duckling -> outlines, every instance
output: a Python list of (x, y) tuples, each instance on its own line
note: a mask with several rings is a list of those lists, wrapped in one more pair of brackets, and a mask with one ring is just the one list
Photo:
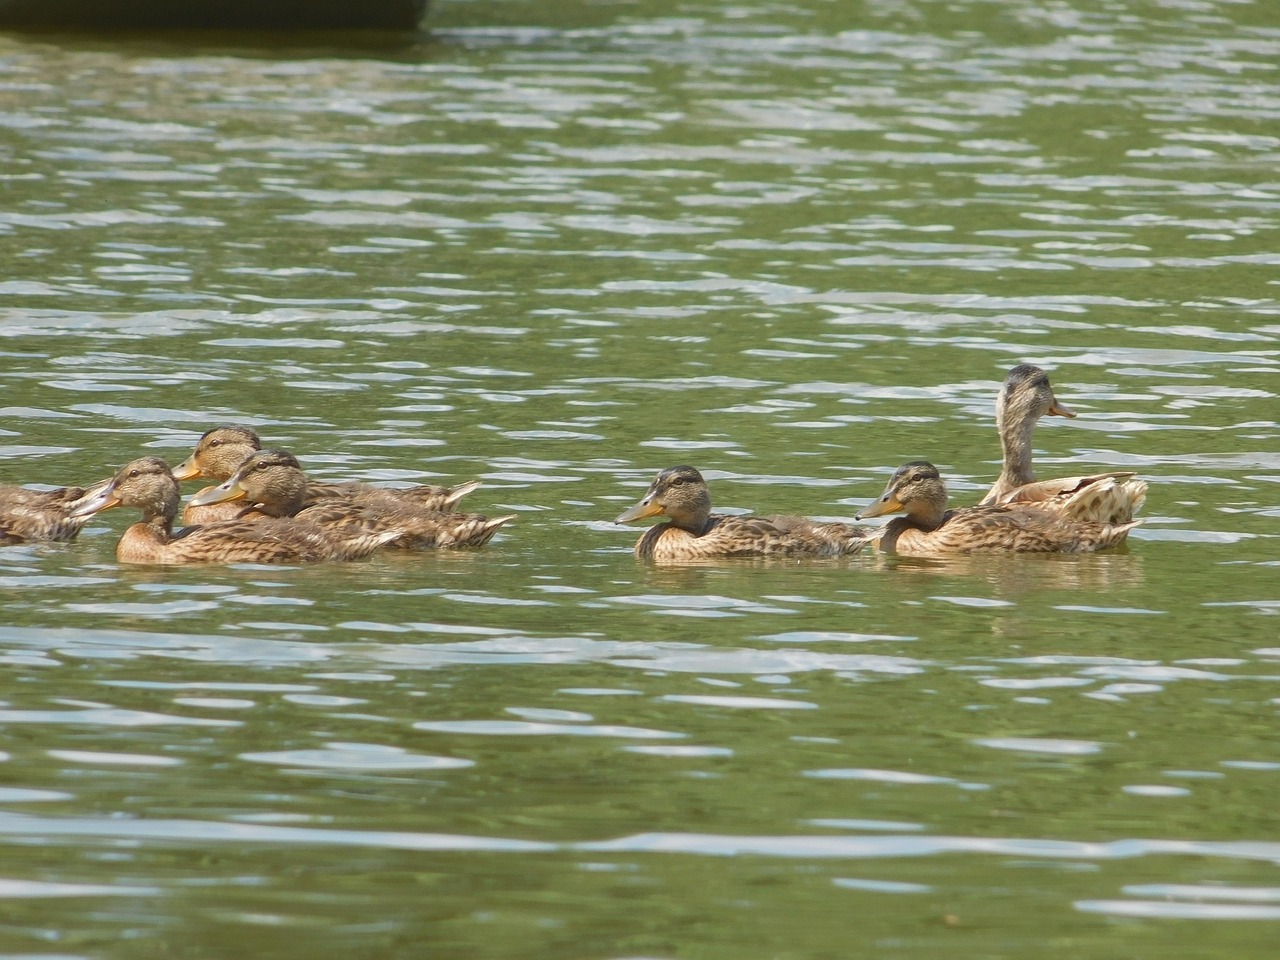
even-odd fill
[(712, 514), (709, 490), (703, 476), (693, 466), (681, 465), (661, 471), (638, 503), (616, 518), (615, 523), (627, 523), (658, 515), (667, 516), (668, 522), (649, 528), (636, 544), (634, 553), (640, 558), (667, 561), (743, 557), (792, 556), (829, 557), (855, 555), (866, 545), (869, 531), (843, 523), (822, 523), (795, 516), (733, 516)]
[(1046, 509), (1057, 511), (1069, 518), (1118, 524), (1130, 521), (1144, 502), (1148, 486), (1131, 471), (1112, 472), (1036, 481), (1032, 466), (1032, 436), (1039, 418), (1046, 415), (1074, 418), (1076, 413), (1056, 399), (1046, 371), (1032, 364), (1020, 364), (1009, 372), (997, 400), (996, 419), (1003, 451), (1003, 463), (1000, 476), (979, 504), (992, 505), (1011, 503), (1034, 503)]
[[(327, 499), (343, 499), (367, 502), (375, 506), (403, 503), (423, 510), (452, 512), (462, 498), (480, 486), (480, 481), (469, 481), (453, 487), (424, 485), (401, 488), (385, 488), (357, 482), (322, 482), (308, 481), (307, 504)], [(225, 482), (250, 455), (262, 449), (260, 437), (252, 428), (244, 425), (225, 425), (205, 431), (191, 455), (174, 469), (174, 475), (180, 480), (207, 478), (220, 483)], [(182, 515), (187, 524), (232, 518), (242, 511), (242, 504), (210, 501), (200, 505), (187, 504)], [(215, 487), (205, 487), (198, 495), (205, 494)]]
[(309, 499), (312, 488), (295, 457), (283, 450), (262, 450), (247, 458), (226, 482), (197, 494), (191, 502), (196, 508), (211, 504), (234, 503), (242, 507), (239, 516), (247, 519), (258, 517), (295, 517), (347, 537), (375, 531), (394, 531), (397, 535), (391, 546), (407, 549), (480, 546), (488, 542), (501, 527), (515, 516), (508, 515), (492, 519), (479, 515), (420, 510), (408, 503), (376, 498), (369, 500), (329, 497), (314, 501)]
[(287, 520), (239, 521), (231, 520), (184, 528), (175, 534), (172, 529), (180, 499), (178, 484), (167, 463), (158, 457), (144, 457), (126, 464), (98, 491), (82, 499), (70, 510), (72, 517), (85, 518), (115, 506), (141, 508), (142, 520), (128, 527), (117, 546), (116, 555), (120, 562), (146, 564), (231, 563), (306, 563), (324, 560), (347, 560), (365, 557), (397, 536), (393, 531), (342, 539), (314, 525)]
[(65, 487), (44, 491), (9, 485), (0, 485), (0, 546), (37, 542), (73, 541), (88, 521), (89, 516), (79, 517), (70, 515), (70, 507), (89, 492), (100, 488), (107, 481), (102, 481), (91, 488)]
[(913, 461), (898, 467), (882, 496), (855, 517), (862, 520), (902, 511), (907, 515), (892, 520), (882, 529), (878, 543), (880, 551), (921, 556), (989, 551), (1004, 552), (1042, 552), (1083, 553), (1109, 548), (1124, 542), (1130, 530), (1142, 522), (1137, 520), (1117, 524), (1087, 520), (1072, 520), (1057, 512), (1032, 503), (984, 505), (947, 510), (947, 490), (936, 467), (925, 461)]

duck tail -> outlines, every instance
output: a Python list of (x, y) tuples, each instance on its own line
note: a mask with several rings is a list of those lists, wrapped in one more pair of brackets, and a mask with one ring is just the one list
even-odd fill
[(501, 527), (517, 515), (506, 515), (491, 519), (481, 516), (469, 516), (466, 522), (447, 532), (440, 542), (440, 547), (477, 547), (488, 543)]
[(1119, 479), (1109, 477), (1088, 484), (1072, 495), (1063, 506), (1062, 514), (1070, 519), (1120, 525), (1129, 523), (1145, 501), (1148, 485), (1145, 481), (1134, 479)]
[(337, 551), (336, 559), (351, 560), (362, 559), (387, 546), (394, 545), (404, 536), (404, 532), (400, 530), (385, 530), (359, 535), (343, 541)]
[(481, 486), (481, 480), (471, 480), (458, 485), (450, 489), (443, 502), (443, 510), (454, 510), (463, 498)]

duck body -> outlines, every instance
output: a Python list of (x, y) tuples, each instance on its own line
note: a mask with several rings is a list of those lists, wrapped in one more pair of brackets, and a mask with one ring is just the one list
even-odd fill
[(1032, 503), (1011, 503), (946, 509), (946, 488), (935, 466), (924, 461), (914, 461), (897, 468), (882, 497), (857, 515), (860, 520), (902, 511), (907, 515), (890, 520), (879, 535), (878, 547), (883, 552), (922, 556), (985, 552), (1026, 553), (1086, 553), (1118, 546), (1141, 521), (1116, 523), (1086, 519), (1075, 519)]
[(71, 506), (86, 495), (86, 488), (66, 487), (43, 491), (18, 486), (0, 485), (0, 545), (11, 545), (38, 542), (64, 542), (74, 540), (90, 518), (70, 516)]
[(1112, 472), (1027, 483), (993, 499), (984, 499), (982, 505), (1018, 505), (1039, 507), (1058, 514), (1068, 520), (1118, 524), (1131, 522), (1145, 501), (1149, 485), (1131, 472)]
[(481, 546), (515, 515), (490, 518), (481, 515), (425, 510), (394, 498), (329, 496), (311, 501), (312, 484), (306, 479), (296, 458), (282, 450), (261, 450), (247, 458), (226, 482), (195, 495), (190, 503), (197, 507), (232, 504), (239, 509), (238, 517), (249, 520), (291, 518), (311, 524), (345, 538), (394, 533), (387, 545), (402, 549)]
[(356, 481), (329, 483), (308, 480), (307, 505), (311, 506), (329, 500), (363, 503), (376, 508), (399, 508), (438, 513), (450, 513), (455, 511), (460, 500), (480, 486), (480, 481), (469, 481), (455, 486), (419, 485), (401, 488), (379, 487)]
[(142, 519), (128, 528), (117, 545), (116, 558), (125, 563), (170, 565), (201, 563), (299, 564), (330, 560), (351, 560), (367, 556), (391, 539), (392, 533), (344, 539), (313, 525), (273, 518), (263, 522), (251, 520), (229, 520), (188, 527), (174, 533), (172, 528), (180, 498), (177, 481), (165, 461), (155, 457), (144, 457), (125, 465), (101, 490), (80, 500), (72, 514), (87, 517), (113, 507), (136, 507), (142, 510)]
[(1129, 471), (1110, 472), (1040, 481), (1036, 480), (1032, 464), (1032, 439), (1038, 420), (1047, 415), (1075, 418), (1075, 412), (1057, 400), (1046, 372), (1030, 363), (1013, 367), (1007, 376), (996, 402), (996, 419), (1003, 452), (1001, 473), (979, 505), (1033, 504), (1072, 520), (1119, 524), (1131, 521), (1144, 502), (1148, 485)]
[[(328, 500), (363, 502), (375, 507), (399, 504), (423, 510), (453, 512), (462, 498), (480, 485), (480, 481), (470, 481), (453, 487), (430, 485), (421, 485), (402, 488), (386, 488), (352, 481), (332, 483), (308, 481), (304, 507)], [(261, 439), (254, 429), (244, 425), (225, 425), (205, 431), (191, 455), (173, 470), (179, 480), (206, 478), (215, 481), (215, 485), (201, 489), (196, 496), (202, 496), (228, 480), (245, 460), (262, 449)], [(187, 524), (234, 518), (243, 511), (243, 505), (230, 501), (219, 501), (195, 505), (188, 503), (183, 512), (183, 520)]]
[(669, 521), (646, 530), (634, 548), (636, 557), (658, 561), (670, 561), (760, 557), (834, 557), (855, 555), (868, 543), (869, 531), (845, 523), (822, 523), (798, 516), (732, 516), (712, 513), (709, 490), (700, 472), (690, 466), (677, 466), (661, 471), (638, 503), (618, 517), (615, 522), (626, 523), (664, 514)]

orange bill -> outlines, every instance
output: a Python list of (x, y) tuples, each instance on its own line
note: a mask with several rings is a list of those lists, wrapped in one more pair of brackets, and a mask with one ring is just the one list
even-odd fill
[(627, 523), (659, 515), (664, 512), (663, 505), (653, 498), (646, 497), (616, 518), (615, 523)]
[(245, 499), (247, 493), (243, 487), (234, 478), (216, 487), (208, 487), (200, 491), (191, 498), (188, 503), (189, 506), (201, 506)]
[(882, 516), (903, 510), (903, 505), (892, 492), (888, 492), (856, 515), (855, 519), (862, 520)]

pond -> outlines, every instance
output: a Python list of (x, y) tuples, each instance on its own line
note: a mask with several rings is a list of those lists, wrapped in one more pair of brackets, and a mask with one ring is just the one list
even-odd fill
[[(3, 547), (0, 693), (0, 956), (64, 958), (223, 957), (671, 958), (1273, 956), (1280, 910), (1277, 587), (1280, 147), (1280, 32), (1266, 4), (825, 0), (739, 3), (439, 0), (416, 37), (0, 36), (1, 482), (44, 486), (95, 481), (143, 454), (180, 462), (209, 426), (247, 423), (319, 478), (388, 484), (482, 482), (466, 509), (515, 517), (486, 547), (306, 566), (133, 566), (113, 552), (134, 511), (105, 512), (74, 543)], [(957, 504), (976, 502), (999, 471), (993, 400), (1007, 370), (1022, 361), (1043, 366), (1076, 419), (1046, 418), (1034, 440), (1041, 475), (1134, 470), (1151, 484), (1140, 526), (1121, 549), (1083, 556), (892, 558), (651, 565), (631, 555), (641, 529), (613, 524), (661, 468), (688, 462), (705, 473), (717, 508), (852, 520), (905, 460), (937, 463)]]

